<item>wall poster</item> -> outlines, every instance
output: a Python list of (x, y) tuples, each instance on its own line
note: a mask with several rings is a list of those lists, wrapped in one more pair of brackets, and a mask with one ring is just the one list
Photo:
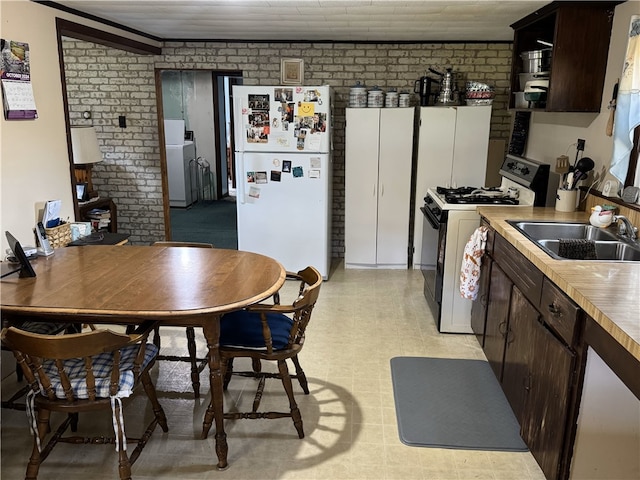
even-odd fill
[(28, 43), (14, 41), (12, 40), (0, 39), (0, 50), (2, 58), (0, 64), (0, 79), (2, 86), (4, 113), (7, 120), (24, 119), (37, 119), (37, 113), (30, 76), (30, 59)]

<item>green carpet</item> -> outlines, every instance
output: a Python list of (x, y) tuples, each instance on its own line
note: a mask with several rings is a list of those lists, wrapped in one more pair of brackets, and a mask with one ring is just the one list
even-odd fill
[(235, 199), (231, 198), (223, 200), (214, 201), (206, 200), (197, 202), (191, 208), (171, 208), (171, 219), (172, 241), (185, 241), (211, 243), (217, 248), (237, 249), (237, 224)]

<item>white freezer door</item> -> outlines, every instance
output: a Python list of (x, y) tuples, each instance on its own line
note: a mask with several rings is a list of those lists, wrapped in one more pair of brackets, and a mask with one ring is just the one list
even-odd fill
[(289, 271), (298, 271), (310, 265), (316, 267), (324, 278), (328, 278), (330, 264), (331, 160), (327, 154), (246, 153), (236, 152), (237, 194), (238, 249), (262, 254), (276, 259)]
[(239, 151), (255, 152), (328, 153), (330, 149), (330, 137), (331, 127), (330, 88), (326, 86), (233, 86), (235, 149)]

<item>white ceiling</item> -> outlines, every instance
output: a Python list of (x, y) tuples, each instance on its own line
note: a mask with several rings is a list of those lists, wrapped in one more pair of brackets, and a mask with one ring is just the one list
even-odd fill
[(509, 25), (551, 2), (547, 1), (511, 0), (441, 1), (429, 0), (163, 0), (57, 0), (58, 4), (84, 12), (162, 39), (224, 40), (377, 41), (512, 41), (513, 32)]

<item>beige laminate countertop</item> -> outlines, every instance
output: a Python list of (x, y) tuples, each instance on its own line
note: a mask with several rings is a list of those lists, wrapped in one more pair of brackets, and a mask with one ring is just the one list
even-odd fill
[(554, 208), (530, 207), (506, 207), (491, 206), (477, 208), (478, 213), (487, 219), (493, 228), (512, 244), (573, 300), (629, 352), (640, 361), (640, 262), (611, 262), (601, 261), (555, 260), (508, 223), (507, 220), (539, 220), (588, 222), (589, 215), (584, 212), (559, 213)]

